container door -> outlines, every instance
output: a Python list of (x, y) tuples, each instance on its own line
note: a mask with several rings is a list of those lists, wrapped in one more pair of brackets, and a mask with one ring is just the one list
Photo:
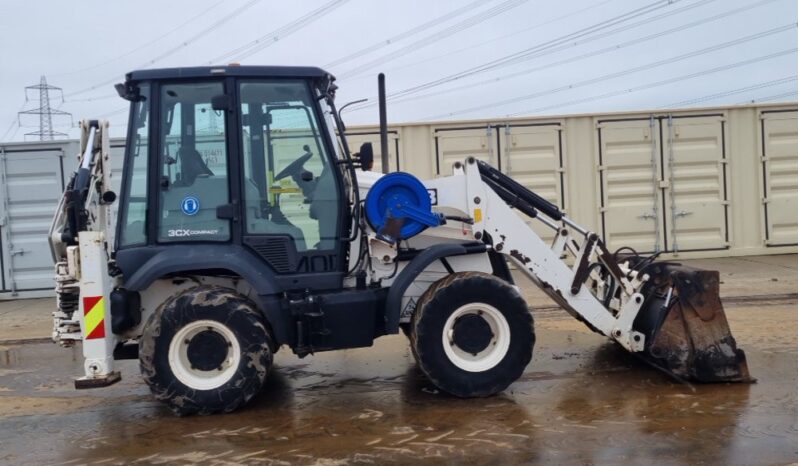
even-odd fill
[(611, 251), (623, 246), (633, 247), (639, 253), (659, 252), (664, 246), (664, 237), (662, 229), (662, 197), (660, 163), (659, 125), (656, 119), (652, 118), (621, 121), (601, 121), (598, 126), (599, 158), (598, 175), (601, 189), (600, 212), (602, 236)]
[(725, 123), (722, 115), (674, 118), (662, 117), (663, 175), (666, 250), (674, 252), (696, 250), (724, 249), (729, 247), (728, 226), (727, 175), (725, 149)]
[[(545, 124), (543, 125), (524, 125), (500, 127), (496, 129), (500, 135), (500, 146), (502, 171), (523, 185), (559, 207), (565, 211), (564, 184), (564, 171), (561, 138), (561, 128), (559, 124)], [(554, 231), (541, 223), (519, 213), (535, 231), (545, 239), (554, 238)]]
[(436, 174), (443, 176), (452, 175), (452, 165), (458, 161), (462, 162), (467, 158), (472, 156), (489, 163), (495, 167), (501, 169), (497, 155), (497, 139), (496, 128), (490, 126), (478, 127), (448, 129), (436, 129), (434, 133), (436, 148)]
[[(380, 136), (379, 132), (353, 132), (346, 135), (350, 150), (353, 154), (357, 153), (363, 143), (370, 142), (372, 145), (374, 153), (374, 164), (372, 171), (376, 173), (382, 173), (382, 163), (380, 149)], [(401, 170), (399, 155), (399, 134), (395, 131), (388, 131), (388, 138), (389, 162), (389, 172)]]
[(763, 198), (766, 227), (766, 245), (771, 246), (798, 245), (798, 110), (783, 112), (763, 112), (762, 119), (764, 194)]
[(3, 279), (6, 291), (16, 292), (38, 290), (51, 290), (54, 286), (54, 266), (47, 238), (54, 212), (63, 192), (62, 159), (65, 153), (60, 147), (13, 150), (0, 153), (0, 187), (2, 199), (2, 210), (0, 214), (0, 227), (2, 231), (2, 257)]

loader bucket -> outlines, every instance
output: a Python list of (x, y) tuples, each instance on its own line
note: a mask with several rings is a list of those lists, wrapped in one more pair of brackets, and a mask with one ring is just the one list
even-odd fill
[(680, 380), (699, 382), (754, 382), (749, 373), (744, 352), (738, 348), (729, 327), (719, 294), (719, 272), (707, 271), (668, 262), (651, 263), (642, 270), (651, 277), (642, 293), (647, 297), (632, 327), (646, 336), (645, 351), (636, 354), (649, 364)]

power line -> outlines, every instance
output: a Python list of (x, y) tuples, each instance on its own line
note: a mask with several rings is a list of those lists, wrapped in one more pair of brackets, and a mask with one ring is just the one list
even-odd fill
[(129, 106), (124, 106), (126, 107), (118, 108), (116, 109), (96, 116), (97, 119), (101, 119), (120, 114), (125, 112), (129, 110)]
[(477, 0), (458, 8), (415, 27), (376, 43), (337, 59), (324, 65), (323, 68), (328, 69), (333, 67), (350, 61), (388, 46), (424, 31), (441, 23), (445, 22), (470, 10), (493, 0)]
[(14, 132), (10, 138), (10, 141), (13, 141), (16, 136), (17, 133), (21, 127), (22, 126), (17, 123), (16, 128)]
[(637, 86), (630, 88), (573, 100), (525, 111), (507, 114), (508, 117), (535, 113), (577, 104), (595, 101), (617, 96), (624, 95), (665, 85), (696, 78), (749, 65), (768, 60), (792, 54), (798, 52), (798, 48), (793, 48), (782, 51), (762, 56), (689, 74)]
[(741, 102), (741, 104), (752, 103), (765, 102), (782, 99), (782, 98), (789, 97), (796, 95), (798, 95), (798, 90), (793, 90), (795, 91), (790, 91), (783, 93), (773, 95), (757, 99), (752, 99), (749, 101)]
[(488, 20), (494, 17), (519, 6), (529, 0), (507, 0), (502, 3), (487, 10), (467, 18), (429, 36), (414, 42), (408, 45), (339, 74), (342, 79), (353, 75), (422, 48)]
[[(145, 68), (167, 57), (188, 46), (194, 42), (206, 36), (212, 31), (220, 27), (256, 4), (260, 0), (249, 0), (243, 5), (219, 19), (206, 28), (184, 40), (179, 44), (163, 52), (159, 55), (137, 66), (136, 68)], [(66, 94), (65, 97), (69, 97), (93, 91), (100, 87), (108, 85), (113, 83), (120, 78), (117, 76), (102, 82), (77, 91)]]
[(763, 82), (748, 86), (713, 94), (707, 95), (701, 97), (685, 100), (667, 105), (664, 107), (681, 107), (688, 106), (707, 101), (716, 100), (716, 99), (730, 96), (751, 91), (771, 87), (782, 84), (791, 82), (798, 81), (798, 75), (793, 75), (784, 78)]
[[(662, 31), (622, 42), (603, 48), (553, 62), (488, 79), (443, 90), (419, 95), (412, 95), (389, 99), (393, 103), (401, 103), (445, 94), (506, 80), (566, 64), (616, 51), (627, 47), (636, 45), (671, 34), (682, 31), (752, 9), (778, 0), (762, 0), (753, 4), (738, 8)], [(585, 40), (573, 42), (568, 46), (575, 46), (595, 39), (591, 38)], [(540, 56), (562, 50), (562, 48), (550, 50)], [(355, 109), (365, 108), (364, 106)]]
[[(642, 16), (662, 8), (668, 7), (682, 0), (659, 0), (644, 7), (633, 9), (622, 14), (560, 37), (479, 65), (451, 75), (408, 88), (392, 94), (392, 97), (401, 96), (438, 86), (456, 80), (502, 67), (517, 63), (521, 60), (531, 58), (547, 50), (574, 40), (588, 36), (597, 39), (592, 34)], [(627, 28), (639, 26), (640, 24), (654, 20), (656, 18), (649, 18), (632, 25), (626, 25)], [(701, 0), (698, 4), (702, 4), (716, 0)]]
[(256, 39), (236, 48), (223, 53), (209, 61), (208, 64), (213, 64), (231, 60), (242, 60), (251, 56), (272, 45), (278, 41), (314, 22), (347, 2), (349, 0), (333, 0), (320, 7), (284, 25), (277, 29), (259, 37)]
[(14, 127), (14, 126), (18, 124), (17, 120), (15, 119), (14, 119), (9, 126), (5, 132), (0, 140), (1, 141), (5, 140), (7, 135), (9, 134)]
[(206, 36), (210, 32), (220, 27), (236, 17), (256, 4), (259, 0), (250, 0), (232, 12), (220, 19), (204, 30), (192, 36), (178, 45), (154, 58), (139, 67), (148, 66), (173, 54), (197, 40)]
[(112, 98), (117, 98), (119, 97), (117, 93), (112, 93), (114, 94), (109, 94), (92, 97), (83, 98), (79, 99), (70, 99), (67, 101), (71, 103), (82, 102), (89, 102), (102, 100), (106, 100)]
[[(662, 0), (642, 8), (638, 8), (573, 32), (506, 56), (451, 75), (404, 89), (388, 95), (388, 100), (393, 101), (401, 97), (413, 94), (473, 75), (517, 63), (518, 61), (531, 59), (555, 52), (571, 46), (576, 42), (576, 45), (615, 34), (715, 1), (716, 0), (704, 0), (667, 12), (602, 32), (603, 30), (673, 4), (670, 0)], [(353, 111), (359, 110), (375, 104), (371, 102), (355, 107)]]
[(224, 0), (220, 0), (210, 6), (181, 24), (171, 29), (166, 33), (159, 36), (129, 51), (97, 64), (83, 68), (71, 71), (54, 74), (51, 74), (51, 77), (58, 77), (72, 75), (89, 71), (106, 66), (111, 63), (118, 61), (146, 48), (175, 33), (204, 15), (211, 10), (223, 3)]
[[(0, 141), (6, 140), (6, 136), (11, 132), (15, 125), (18, 125), (18, 121), (17, 118), (14, 118), (9, 126), (0, 139)], [(24, 102), (19, 108), (17, 113), (23, 110), (25, 106)]]
[(557, 93), (571, 90), (582, 87), (644, 71), (720, 50), (791, 30), (795, 30), (798, 26), (796, 22), (719, 44), (672, 57), (616, 72), (603, 75), (550, 89), (512, 98), (471, 107), (441, 115), (447, 117), (476, 111), (491, 107), (504, 105), (551, 95)]
[[(482, 40), (477, 44), (446, 52), (445, 54), (435, 56), (407, 64), (386, 69), (386, 73), (409, 68), (426, 63), (434, 61), (476, 48), (485, 46), (485, 45), (515, 36), (519, 34), (540, 28), (571, 17), (576, 16), (592, 9), (594, 9), (617, 0), (604, 0), (597, 3), (545, 21), (517, 31), (486, 40)], [(359, 73), (351, 77), (361, 76), (365, 73)]]

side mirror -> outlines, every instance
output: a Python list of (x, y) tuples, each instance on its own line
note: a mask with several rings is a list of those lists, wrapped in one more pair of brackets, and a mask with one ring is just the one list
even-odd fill
[(212, 109), (215, 111), (227, 111), (232, 110), (232, 100), (231, 96), (224, 94), (212, 96), (211, 103)]
[(133, 102), (137, 102), (143, 100), (143, 98), (139, 92), (139, 88), (129, 83), (119, 83), (114, 85), (115, 89), (120, 97), (126, 100)]
[(358, 160), (360, 161), (360, 164), (363, 171), (369, 171), (373, 168), (374, 158), (373, 147), (370, 141), (362, 144), (359, 150)]

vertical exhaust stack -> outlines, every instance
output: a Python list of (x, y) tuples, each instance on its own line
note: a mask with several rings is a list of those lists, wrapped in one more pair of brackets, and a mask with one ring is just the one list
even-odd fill
[(378, 75), (378, 90), (379, 108), (380, 130), (381, 161), (382, 167), (382, 172), (387, 174), (389, 170), (388, 136), (387, 131), (386, 97), (385, 82), (385, 76), (383, 72)]

